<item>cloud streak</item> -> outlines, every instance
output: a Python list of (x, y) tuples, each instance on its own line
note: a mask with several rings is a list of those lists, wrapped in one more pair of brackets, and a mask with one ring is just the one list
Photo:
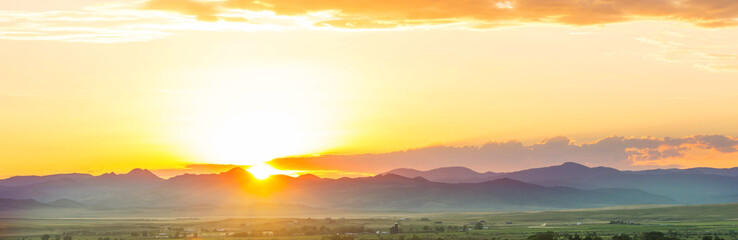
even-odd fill
[[(44, 40), (109, 43), (144, 41), (166, 37), (179, 30), (212, 31), (254, 31), (299, 28), (378, 29), (400, 29), (422, 27), (441, 27), (479, 29), (486, 29), (535, 23), (571, 25), (577, 26), (616, 23), (643, 20), (654, 20), (684, 22), (708, 28), (734, 26), (738, 24), (738, 2), (719, 0), (647, 0), (643, 1), (587, 0), (441, 0), (435, 1), (415, 0), (401, 1), (379, 0), (266, 0), (262, 1), (244, 0), (205, 1), (187, 0), (149, 0), (145, 1), (130, 1), (126, 3), (102, 4), (75, 9), (35, 11), (29, 10), (0, 10), (0, 39), (25, 40)], [(717, 71), (732, 71), (737, 68), (735, 63), (711, 63), (700, 63), (697, 67)], [(677, 57), (682, 46), (659, 45), (668, 53)], [(689, 50), (684, 55), (702, 53)], [(721, 57), (714, 55), (705, 55), (704, 58)], [(648, 44), (662, 44), (648, 40)]]
[(646, 50), (651, 53), (645, 54), (649, 57), (659, 61), (674, 63), (685, 63), (690, 64), (696, 67), (710, 71), (738, 71), (738, 51), (733, 44), (720, 44), (723, 40), (714, 36), (710, 37), (698, 34), (691, 34), (688, 36), (680, 33), (667, 31), (663, 31), (653, 36), (643, 37), (636, 37), (637, 40), (649, 46)]
[(339, 155), (328, 155), (313, 157), (299, 157), (275, 159), (270, 163), (281, 168), (290, 169), (331, 169), (345, 171), (365, 171), (379, 173), (395, 168), (404, 167), (424, 169), (451, 166), (464, 166), (483, 171), (507, 171), (554, 165), (572, 161), (594, 166), (609, 166), (624, 169), (631, 169), (643, 167), (685, 167), (704, 166), (723, 167), (710, 159), (698, 159), (691, 163), (683, 161), (686, 156), (692, 157), (692, 152), (709, 152), (714, 155), (732, 155), (738, 152), (738, 138), (720, 135), (696, 135), (679, 138), (629, 137), (615, 136), (604, 138), (594, 142), (577, 144), (571, 139), (562, 136), (550, 138), (531, 145), (525, 145), (517, 141), (490, 142), (480, 146), (455, 147), (451, 146), (435, 146), (381, 154)]
[[(185, 30), (206, 31), (255, 31), (273, 29), (273, 24), (265, 22), (261, 24), (248, 23), (240, 13), (222, 13), (219, 22), (214, 22), (206, 17), (191, 17), (174, 12), (166, 11), (142, 11), (140, 3), (121, 4), (85, 7), (81, 9), (58, 11), (0, 11), (0, 39), (17, 40), (45, 40), (71, 42), (115, 43), (148, 41), (169, 36), (175, 31)], [(181, 10), (187, 13), (201, 13), (206, 11), (195, 6), (181, 6)], [(161, 4), (156, 6), (169, 9), (177, 9), (178, 5), (170, 4)], [(272, 15), (269, 14), (253, 14), (254, 19), (263, 19)]]
[(570, 25), (593, 25), (642, 20), (665, 20), (685, 22), (704, 27), (725, 27), (738, 25), (738, 2), (721, 0), (523, 0), (440, 0), (436, 1), (416, 0), (397, 1), (386, 0), (231, 0), (206, 2), (189, 0), (150, 0), (144, 9), (173, 11), (188, 15), (192, 15), (204, 21), (217, 21), (220, 14), (229, 10), (258, 11), (269, 11), (281, 16), (299, 16), (314, 13), (328, 13), (331, 19), (314, 23), (319, 26), (329, 26), (343, 28), (388, 28), (406, 26), (475, 22), (480, 27), (493, 27), (501, 23), (524, 22), (555, 23)]

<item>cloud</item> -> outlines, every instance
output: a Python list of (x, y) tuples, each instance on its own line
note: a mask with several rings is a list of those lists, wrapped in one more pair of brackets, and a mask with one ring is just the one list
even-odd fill
[[(728, 27), (738, 25), (738, 2), (719, 0), (551, 0), (440, 0), (436, 1), (416, 0), (399, 1), (383, 0), (205, 0), (147, 0), (141, 1), (127, 0), (115, 3), (99, 3), (81, 8), (75, 7), (87, 1), (65, 7), (45, 4), (42, 0), (34, 0), (38, 6), (51, 6), (39, 9), (27, 8), (0, 10), (0, 39), (111, 43), (146, 41), (166, 37), (179, 30), (212, 31), (253, 31), (316, 28), (365, 29), (445, 28), (487, 29), (535, 23), (573, 25), (596, 25), (643, 20), (655, 20), (684, 22), (704, 27)], [(695, 66), (714, 71), (734, 71), (738, 64), (721, 62), (695, 62)], [(704, 58), (730, 58), (736, 55), (723, 56), (705, 51)], [(681, 56), (678, 52), (667, 49), (672, 55)], [(48, 10), (54, 6), (64, 10)], [(0, 9), (9, 8), (0, 4)], [(673, 48), (680, 46), (665, 46)]]
[(666, 20), (686, 22), (704, 27), (725, 27), (738, 25), (738, 2), (722, 0), (541, 0), (441, 0), (436, 1), (418, 0), (395, 1), (391, 0), (236, 0), (210, 1), (177, 0), (150, 0), (144, 8), (149, 9), (175, 11), (207, 21), (215, 20), (220, 13), (230, 10), (255, 11), (269, 11), (281, 16), (298, 16), (324, 12), (331, 13), (331, 18), (316, 24), (345, 28), (380, 28), (434, 24), (441, 22), (455, 23), (462, 22), (474, 22), (484, 26), (497, 26), (493, 23), (514, 21), (523, 22), (556, 23), (570, 25), (593, 25), (642, 20)]
[(208, 2), (188, 1), (174, 0), (157, 0), (155, 1), (150, 1), (146, 4), (145, 9), (158, 10), (165, 10), (177, 12), (186, 15), (192, 15), (196, 16), (198, 20), (205, 21), (217, 21), (220, 19), (215, 14), (219, 11), (216, 9), (216, 5)]
[[(112, 43), (149, 41), (172, 35), (173, 31), (184, 30), (211, 31), (256, 31), (273, 29), (272, 24), (266, 21), (261, 24), (252, 24), (241, 13), (221, 13), (217, 19), (213, 15), (203, 15), (209, 12), (215, 13), (215, 9), (209, 9), (206, 5), (188, 4), (183, 5), (178, 1), (164, 1), (153, 5), (149, 3), (150, 8), (171, 10), (169, 11), (142, 11), (140, 2), (124, 4), (117, 4), (83, 7), (85, 8), (60, 11), (0, 11), (0, 39), (17, 40), (44, 40), (74, 42)], [(255, 19), (270, 18), (269, 14), (254, 14)], [(197, 13), (195, 17), (188, 17), (188, 13)]]
[(0, 33), (0, 39), (23, 40), (51, 40), (77, 42), (90, 42), (109, 43), (139, 41), (146, 41), (169, 35), (170, 34), (160, 29), (145, 28), (139, 27), (144, 24), (171, 22), (172, 18), (164, 16), (167, 14), (148, 14), (138, 11), (104, 8), (89, 8), (78, 11), (51, 11), (37, 12), (15, 11), (0, 11)]
[[(647, 57), (660, 61), (672, 63), (685, 63), (703, 69), (710, 71), (719, 72), (738, 71), (738, 49), (732, 44), (725, 44), (725, 40), (718, 36), (701, 32), (696, 32), (689, 34), (667, 31), (663, 31), (646, 37), (638, 37), (635, 39), (650, 47), (645, 49)], [(688, 35), (693, 37), (686, 37)]]
[(310, 170), (317, 169), (330, 169), (342, 171), (371, 172), (377, 173), (400, 167), (423, 169), (452, 166), (464, 166), (478, 170), (507, 171), (554, 165), (570, 161), (581, 163), (592, 166), (609, 166), (625, 169), (630, 169), (659, 166), (682, 167), (704, 166), (723, 167), (727, 165), (738, 166), (731, 158), (721, 158), (720, 162), (711, 162), (707, 159), (696, 159), (685, 162), (683, 158), (688, 156), (693, 157), (692, 152), (708, 152), (713, 155), (724, 155), (738, 152), (738, 138), (720, 135), (697, 135), (679, 138), (629, 137), (615, 136), (604, 138), (594, 142), (577, 144), (572, 139), (561, 136), (545, 139), (538, 143), (527, 146), (517, 141), (490, 142), (480, 146), (435, 146), (381, 154), (327, 155), (312, 157), (296, 157), (275, 159), (270, 163), (281, 168)]
[(703, 64), (699, 64), (695, 66), (702, 68), (703, 68), (707, 70), (714, 71), (738, 71), (738, 61), (734, 64), (713, 63)]

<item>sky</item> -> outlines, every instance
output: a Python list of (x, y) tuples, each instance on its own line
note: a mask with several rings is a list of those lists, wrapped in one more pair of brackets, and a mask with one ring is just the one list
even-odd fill
[(267, 162), (280, 169), (310, 172), (325, 176), (365, 176), (403, 167), (426, 169), (448, 166), (465, 166), (478, 171), (511, 171), (572, 161), (591, 166), (610, 166), (622, 169), (713, 167), (738, 167), (738, 28), (738, 2), (719, 0), (671, 0), (619, 1), (603, 0), (421, 1), (313, 0), (217, 1), (161, 0), (67, 0), (0, 0), (0, 169), (0, 177), (75, 172), (98, 174), (146, 167), (166, 177), (186, 172), (203, 173)]

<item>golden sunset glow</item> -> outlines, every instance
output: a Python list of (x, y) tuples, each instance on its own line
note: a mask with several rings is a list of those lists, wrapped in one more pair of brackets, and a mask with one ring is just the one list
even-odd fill
[(370, 175), (400, 167), (429, 168), (464, 164), (481, 171), (510, 171), (577, 160), (624, 169), (704, 167), (737, 167), (738, 105), (738, 14), (730, 10), (737, 4), (710, 0), (686, 1), (658, 1), (640, 4), (617, 1), (441, 1), (249, 1), (131, 0), (87, 1), (18, 0), (0, 2), (0, 117), (0, 176), (47, 174), (66, 172), (104, 173), (146, 168), (166, 172), (215, 172), (222, 167), (193, 169), (189, 166), (253, 166), (247, 170), (261, 179), (289, 170), (324, 173), (333, 177)]
[(286, 153), (298, 153), (305, 150), (305, 130), (300, 128), (295, 117), (284, 114), (264, 112), (253, 112), (238, 116), (228, 117), (215, 128), (211, 138), (199, 143), (208, 147), (207, 152), (212, 153), (211, 158), (216, 163), (239, 164), (251, 164), (257, 162), (264, 162), (280, 156)]
[(246, 170), (249, 172), (256, 178), (260, 180), (263, 180), (269, 178), (270, 176), (278, 174), (290, 176), (297, 176), (296, 172), (294, 171), (280, 170), (276, 169), (270, 165), (265, 163), (261, 163), (256, 165), (251, 166)]
[(738, 201), (738, 0), (0, 0), (0, 240), (243, 240), (266, 239), (335, 240), (399, 239), (592, 240), (736, 240)]
[[(188, 147), (184, 150), (196, 155), (202, 161), (207, 163), (222, 164), (248, 165), (266, 162), (278, 157), (296, 155), (304, 155), (322, 151), (331, 147), (331, 136), (323, 132), (328, 125), (334, 121), (330, 112), (320, 108), (321, 101), (312, 94), (328, 89), (310, 83), (330, 81), (331, 75), (323, 74), (319, 66), (292, 64), (285, 64), (278, 66), (272, 64), (239, 68), (235, 66), (194, 71), (187, 78), (208, 78), (221, 79), (182, 93), (184, 101), (180, 103), (184, 108), (177, 114), (183, 119), (189, 120), (180, 124), (170, 135)], [(284, 91), (283, 86), (295, 86), (293, 90)]]

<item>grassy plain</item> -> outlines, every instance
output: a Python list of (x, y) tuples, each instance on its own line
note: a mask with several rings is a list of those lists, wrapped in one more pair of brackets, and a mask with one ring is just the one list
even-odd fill
[[(351, 213), (344, 216), (339, 215), (291, 218), (287, 217), (258, 217), (236, 216), (165, 218), (118, 218), (101, 216), (97, 218), (0, 218), (0, 240), (40, 240), (44, 234), (49, 234), (53, 240), (55, 236), (68, 236), (75, 240), (191, 239), (328, 239), (338, 236), (348, 239), (410, 239), (414, 237), (422, 239), (484, 239), (511, 240), (524, 239), (534, 233), (552, 231), (562, 237), (575, 234), (584, 235), (595, 233), (607, 240), (612, 236), (618, 234), (638, 235), (643, 232), (658, 231), (682, 239), (700, 239), (704, 236), (719, 236), (727, 240), (736, 240), (738, 236), (738, 204), (720, 204), (714, 205), (671, 206), (630, 206), (593, 209), (530, 212), (465, 212), (443, 213)], [(389, 226), (399, 223), (400, 234), (389, 234)], [(621, 221), (615, 224), (610, 221)]]

